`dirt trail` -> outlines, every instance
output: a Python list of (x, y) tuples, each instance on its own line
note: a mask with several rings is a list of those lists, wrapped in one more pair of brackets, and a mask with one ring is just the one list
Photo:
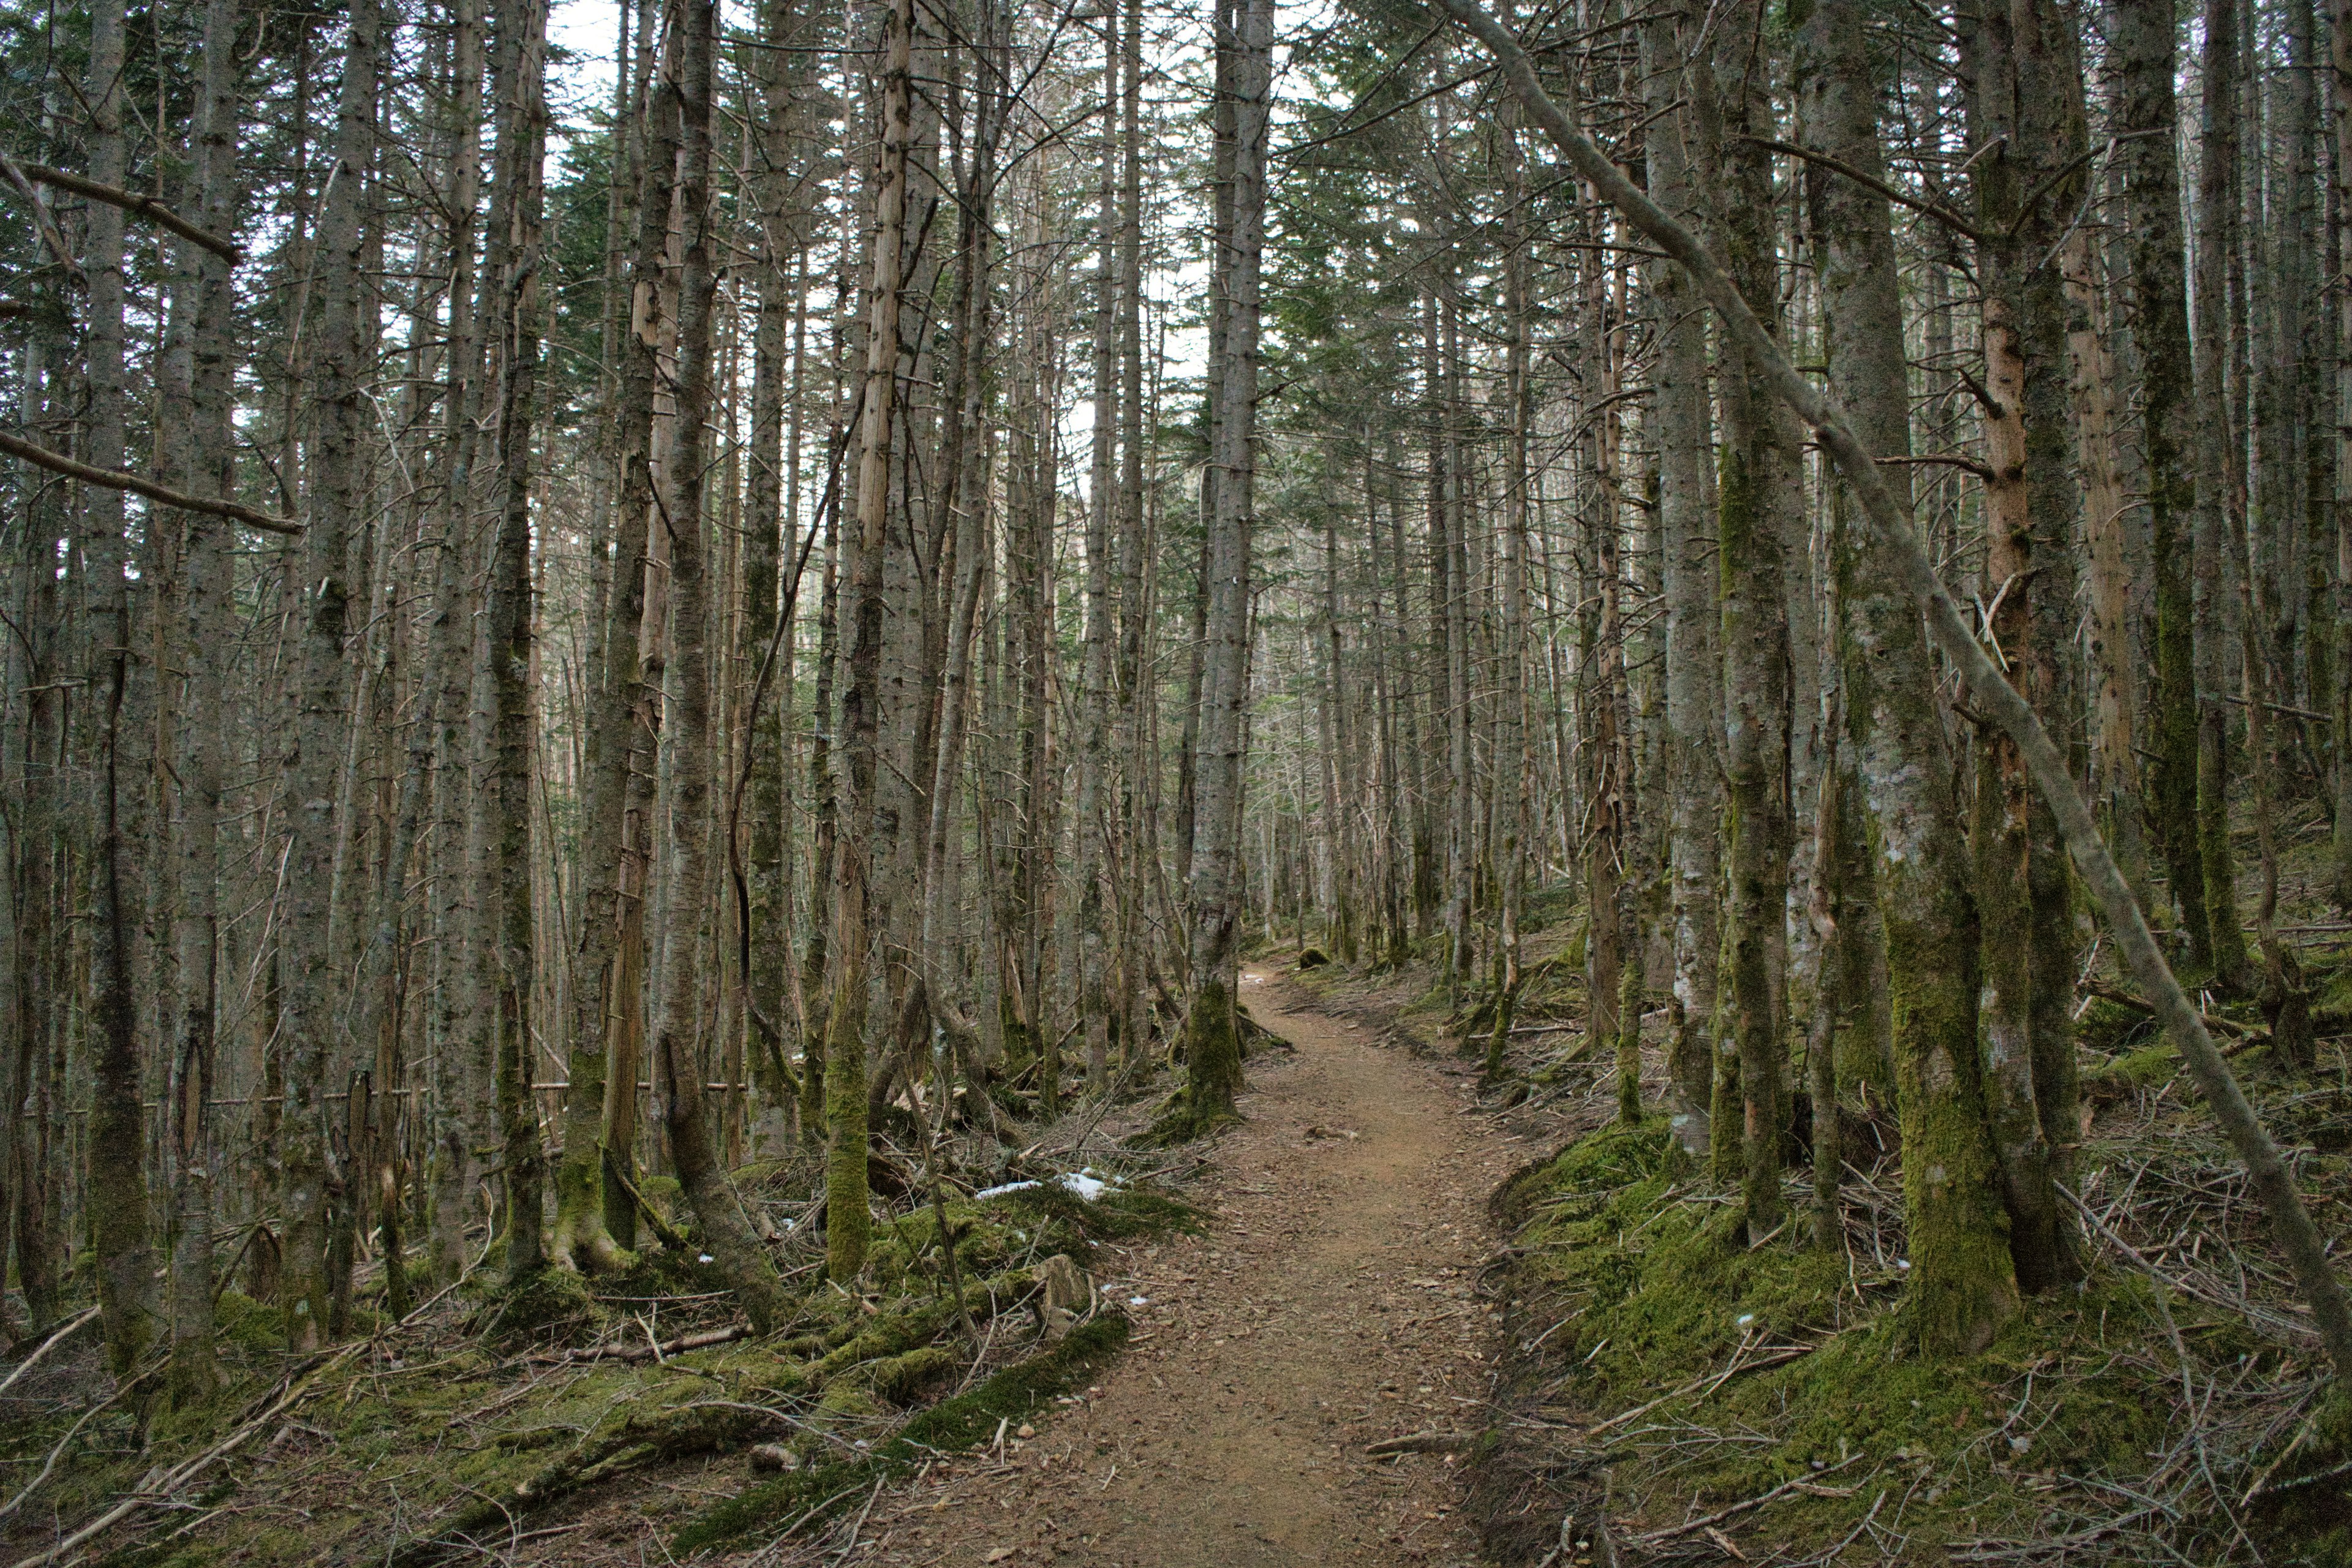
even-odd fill
[(1292, 1564), (1469, 1564), (1475, 1557), (1447, 1458), (1367, 1458), (1366, 1445), (1412, 1432), (1478, 1429), (1488, 1388), (1489, 1320), (1472, 1272), (1494, 1247), (1483, 1222), (1486, 1194), (1532, 1151), (1482, 1115), (1467, 1114), (1472, 1079), (1458, 1070), (1373, 1043), (1371, 1027), (1326, 1012), (1265, 973), (1247, 971), (1242, 994), (1255, 1016), (1297, 1048), (1254, 1060), (1242, 1125), (1223, 1140), (1196, 1198), (1212, 1217), (1205, 1236), (1100, 1255), (1096, 1277), (1131, 1306), (1134, 1344), (1093, 1391), (1037, 1425), (1034, 1436), (933, 1471), (900, 1496), (879, 1500), (850, 1561), (963, 1566), (1056, 1563), (1121, 1568), (1265, 1568)]

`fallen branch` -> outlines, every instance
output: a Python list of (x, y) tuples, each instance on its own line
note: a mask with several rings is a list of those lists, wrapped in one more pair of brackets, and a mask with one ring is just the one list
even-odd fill
[(694, 1331), (667, 1342), (640, 1345), (616, 1345), (538, 1354), (525, 1358), (529, 1365), (561, 1365), (596, 1362), (637, 1362), (666, 1359), (672, 1355), (732, 1342), (748, 1337), (751, 1331), (747, 1325), (734, 1325), (719, 1329)]
[(86, 484), (138, 494), (165, 506), (226, 517), (264, 532), (296, 538), (303, 532), (303, 525), (231, 500), (189, 495), (139, 475), (84, 464), (14, 436), (0, 431), (0, 451)]
[(0, 1508), (0, 1521), (8, 1519), (47, 1480), (66, 1450), (92, 1419), (119, 1403), (158, 1368), (151, 1365), (148, 1371), (125, 1382), (105, 1399), (86, 1409), (49, 1451), (39, 1472)]
[[(156, 1507), (206, 1469), (245, 1444), (311, 1392), (320, 1379), (375, 1342), (357, 1339), (344, 1348), (291, 1374), (277, 1394), (268, 1398), (262, 1410), (212, 1447), (175, 1466), (44, 1550), (16, 1561), (11, 1568), (38, 1568), (68, 1556), (123, 1520), (145, 1509)], [(395, 1330), (413, 1322), (464, 1284), (479, 1264), (479, 1258), (457, 1279), (398, 1321)]]
[(0, 1382), (0, 1394), (4, 1394), (22, 1377), (32, 1369), (53, 1349), (99, 1317), (100, 1309), (92, 1307), (77, 1315), (58, 1328)]
[(1475, 1446), (1479, 1439), (1479, 1434), (1432, 1430), (1407, 1435), (1370, 1445), (1365, 1451), (1368, 1457), (1375, 1458), (1408, 1454), (1454, 1453), (1465, 1451)]
[(1783, 1365), (1811, 1352), (1817, 1346), (1790, 1347), (1750, 1362), (1740, 1359), (1746, 1346), (1736, 1352), (1729, 1365), (1720, 1373), (1705, 1374), (1642, 1405), (1618, 1414), (1587, 1429), (1584, 1435), (1588, 1439), (1680, 1397), (1696, 1393), (1709, 1394), (1737, 1373)]
[[(2083, 990), (2091, 995), (2147, 1016), (2154, 1016), (2158, 1011), (2154, 1005), (2133, 994), (2098, 980), (2084, 983)], [(2200, 1016), (2209, 1028), (2253, 1044), (2269, 1039), (2269, 1031), (2245, 1025), (2221, 1016), (2200, 1011)]]
[(1817, 1477), (1836, 1473), (1862, 1457), (1857, 1454), (1811, 1476), (1790, 1479), (1759, 1496), (1731, 1505), (1714, 1513), (1676, 1525), (1632, 1538), (1642, 1545), (1654, 1546), (1690, 1534), (1710, 1531), (1727, 1521), (1761, 1508), (1780, 1498), (1792, 1493), (1839, 1498), (1852, 1497), (1854, 1488), (1839, 1489), (1821, 1485)]

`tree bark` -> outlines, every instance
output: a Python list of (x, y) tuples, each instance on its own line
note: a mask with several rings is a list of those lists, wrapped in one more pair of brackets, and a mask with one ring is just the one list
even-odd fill
[(349, 12), (333, 169), (321, 205), (317, 239), (318, 329), (312, 398), (318, 432), (312, 466), (310, 514), (302, 542), (298, 642), (281, 768), (284, 824), (289, 835), (282, 943), (288, 949), (282, 1020), (286, 1043), (281, 1201), (287, 1229), (282, 1300), (289, 1349), (301, 1354), (321, 1343), (329, 1304), (324, 1082), (335, 1052), (331, 904), (340, 825), (335, 811), (352, 681), (344, 647), (351, 590), (346, 576), (346, 542), (366, 516), (368, 489), (362, 444), (373, 420), (360, 354), (370, 337), (362, 320), (366, 290), (363, 212), (373, 160), (380, 18), (378, 0), (355, 0)]
[(1221, 359), (1211, 367), (1216, 384), (1210, 467), (1215, 477), (1213, 511), (1209, 521), (1206, 609), (1201, 729), (1195, 770), (1198, 795), (1188, 897), (1192, 911), (1185, 1047), (1187, 1070), (1179, 1120), (1194, 1133), (1232, 1116), (1241, 1075), (1240, 1044), (1230, 978), (1241, 878), (1243, 715), (1246, 701), (1261, 264), (1265, 228), (1273, 13), (1272, 0), (1241, 0), (1236, 25), (1217, 42), (1230, 56), (1234, 172), (1230, 242), (1213, 270), (1222, 285), (1226, 314)]
[(855, 619), (842, 720), (844, 736), (842, 827), (835, 856), (826, 1053), (826, 1109), (830, 1144), (825, 1174), (828, 1275), (838, 1283), (854, 1279), (864, 1267), (868, 1234), (866, 1047), (870, 873), (874, 858), (880, 659), (884, 637), (884, 572), (889, 504), (889, 468), (898, 401), (897, 375), (909, 143), (912, 136), (911, 68), (912, 0), (893, 0), (882, 16), (880, 51), (883, 63), (880, 149), (871, 187), (875, 217), (872, 289), (858, 446), (857, 521), (852, 573)]
[[(1718, 845), (1723, 804), (1717, 742), (1722, 708), (1717, 568), (1712, 520), (1707, 516), (1706, 464), (1713, 436), (1706, 377), (1706, 323), (1682, 269), (1663, 260), (1644, 263), (1659, 323), (1651, 416), (1659, 447), (1659, 514), (1664, 582), (1670, 868), (1675, 967), (1669, 1010), (1669, 1077), (1673, 1129), (1686, 1156), (1708, 1153), (1720, 930), (1720, 863)], [(1654, 123), (1644, 141), (1651, 196), (1667, 212), (1686, 216), (1695, 210), (1687, 147), (1689, 111), (1682, 103), (1677, 17), (1661, 15), (1643, 25), (1644, 73)]]
[[(125, 853), (120, 819), (119, 763), (131, 628), (125, 580), (125, 508), (119, 489), (84, 489), (80, 549), (83, 664), (91, 695), (98, 777), (95, 802), (89, 807), (87, 848), (93, 901), (89, 928), (90, 1005), (97, 1050), (89, 1130), (87, 1188), (108, 1363), (119, 1380), (133, 1372), (157, 1331), (148, 1219), (141, 1057), (123, 891)], [(125, 445), (123, 214), (103, 202), (89, 209), (83, 268), (89, 282), (87, 450), (98, 467), (120, 468)], [(122, 184), (124, 162), (123, 11), (121, 0), (96, 0), (91, 10), (86, 101), (90, 110), (89, 178), (111, 187)]]

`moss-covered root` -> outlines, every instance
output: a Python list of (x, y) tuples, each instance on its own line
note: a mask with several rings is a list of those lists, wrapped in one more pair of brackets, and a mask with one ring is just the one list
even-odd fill
[(585, 1444), (514, 1487), (507, 1497), (483, 1497), (427, 1536), (407, 1542), (389, 1557), (393, 1568), (425, 1568), (467, 1550), (473, 1537), (507, 1534), (519, 1518), (627, 1469), (718, 1449), (747, 1439), (767, 1426), (770, 1418), (752, 1406), (704, 1404), (628, 1419), (604, 1436)]
[(1190, 1000), (1186, 1023), (1187, 1079), (1179, 1104), (1184, 1136), (1197, 1136), (1235, 1117), (1235, 1102), (1242, 1079), (1241, 1040), (1234, 1016), (1234, 1001), (1221, 973), (1201, 978)]
[(894, 1436), (866, 1457), (794, 1472), (755, 1486), (707, 1510), (680, 1528), (670, 1547), (677, 1556), (738, 1541), (755, 1532), (796, 1527), (853, 1505), (857, 1498), (929, 1455), (975, 1447), (991, 1440), (1000, 1423), (1023, 1419), (1057, 1394), (1081, 1385), (1125, 1345), (1130, 1329), (1127, 1318), (1108, 1312), (1080, 1326), (1051, 1350), (996, 1373), (970, 1390), (917, 1415)]

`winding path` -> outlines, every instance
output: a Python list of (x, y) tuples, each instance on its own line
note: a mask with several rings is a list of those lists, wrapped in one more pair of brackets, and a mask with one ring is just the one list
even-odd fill
[(1075, 1563), (1112, 1568), (1265, 1568), (1297, 1564), (1469, 1564), (1476, 1559), (1447, 1457), (1367, 1458), (1368, 1444), (1422, 1431), (1477, 1430), (1489, 1384), (1486, 1303), (1474, 1291), (1475, 1264), (1493, 1248), (1483, 1220), (1486, 1194), (1533, 1151), (1469, 1109), (1471, 1079), (1454, 1068), (1374, 1042), (1372, 1026), (1333, 1014), (1265, 972), (1244, 973), (1244, 998), (1261, 1020), (1297, 1048), (1254, 1060), (1241, 1127), (1222, 1140), (1197, 1197), (1212, 1217), (1205, 1235), (1100, 1255), (1096, 1275), (1132, 1306), (1133, 1347), (1085, 1397), (1001, 1450), (961, 1460), (876, 1507), (851, 1562), (940, 1565)]

